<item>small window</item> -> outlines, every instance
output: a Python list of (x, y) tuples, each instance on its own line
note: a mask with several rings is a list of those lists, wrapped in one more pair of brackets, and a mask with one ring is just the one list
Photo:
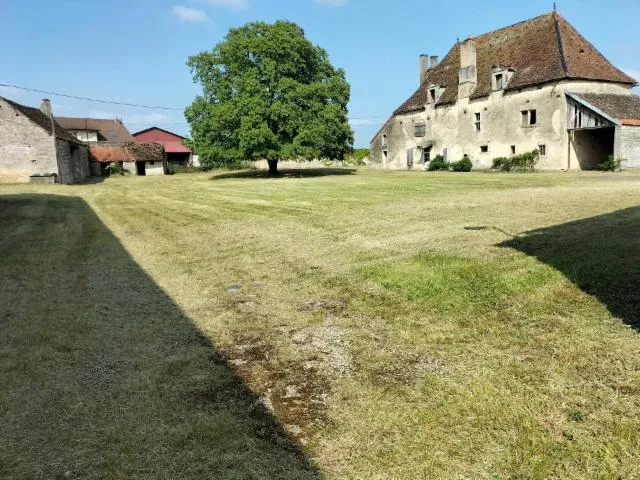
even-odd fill
[(431, 147), (430, 147), (423, 150), (423, 157), (424, 163), (426, 163), (430, 162), (431, 158)]
[(546, 156), (547, 152), (547, 150), (546, 145), (539, 145), (539, 152), (540, 156)]
[(522, 126), (524, 127), (535, 126), (537, 123), (537, 111), (535, 110), (527, 110), (521, 112), (522, 120)]
[(479, 113), (475, 113), (475, 124), (474, 122), (475, 128), (475, 132), (477, 133), (481, 132), (481, 113), (477, 112)]
[(388, 145), (387, 135), (385, 134), (383, 134), (382, 137), (382, 148), (386, 148)]
[(155, 162), (156, 161), (150, 161), (150, 165), (153, 166), (154, 166)]
[(413, 149), (407, 149), (406, 152), (406, 157), (407, 167), (412, 167), (413, 165)]
[(514, 155), (516, 154), (516, 147), (515, 145), (511, 145), (511, 154)]
[(489, 149), (488, 145), (484, 145), (480, 147), (481, 154), (482, 153), (488, 153)]
[(504, 89), (504, 78), (503, 74), (496, 74), (495, 79), (496, 77), (496, 90), (500, 90)]
[(414, 133), (416, 137), (424, 137), (426, 133), (426, 127), (424, 123), (416, 123), (414, 127)]
[(435, 103), (437, 98), (437, 89), (435, 88), (431, 88), (433, 89), (429, 89), (428, 94), (428, 103)]

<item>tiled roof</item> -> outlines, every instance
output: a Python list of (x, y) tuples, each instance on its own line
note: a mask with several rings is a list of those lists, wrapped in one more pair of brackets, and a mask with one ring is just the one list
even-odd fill
[(0, 97), (14, 109), (51, 134), (53, 133), (53, 128), (55, 128), (55, 136), (58, 138), (76, 143), (81, 143), (78, 139), (70, 134), (61, 126), (55, 121), (52, 123), (50, 118), (38, 108), (25, 106), (3, 97)]
[(85, 130), (98, 132), (100, 140), (115, 142), (130, 142), (135, 141), (133, 137), (121, 121), (114, 119), (74, 118), (76, 117), (55, 117), (56, 121), (67, 130)]
[[(515, 70), (507, 89), (511, 90), (564, 79), (584, 79), (620, 83), (632, 85), (637, 83), (634, 79), (615, 67), (583, 37), (557, 12), (553, 12), (473, 38), (476, 43), (477, 61), (477, 85), (470, 98), (479, 98), (491, 94), (492, 69), (497, 66)], [(393, 113), (400, 114), (423, 109), (427, 101), (427, 91), (429, 85), (435, 84), (446, 87), (437, 104), (454, 103), (458, 97), (458, 75), (460, 67), (460, 43), (456, 43), (439, 65), (428, 71), (425, 81), (415, 93)]]
[(640, 96), (629, 94), (625, 95), (609, 94), (573, 94), (580, 97), (588, 103), (614, 118), (624, 125), (636, 126), (640, 126)]
[(94, 161), (107, 163), (117, 161), (127, 162), (140, 161), (155, 161), (162, 162), (165, 158), (165, 151), (163, 145), (156, 143), (122, 142), (91, 142), (89, 148), (90, 155)]

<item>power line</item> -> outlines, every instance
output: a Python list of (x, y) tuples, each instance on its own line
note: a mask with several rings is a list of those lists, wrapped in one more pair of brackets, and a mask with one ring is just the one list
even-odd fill
[[(91, 98), (72, 95), (36, 89), (8, 84), (0, 83), (0, 87), (5, 87), (50, 95), (60, 96), (62, 97), (99, 103), (116, 105), (140, 108), (175, 111), (184, 111), (184, 108), (179, 108), (163, 106), (154, 106), (128, 103), (124, 102)], [(386, 119), (388, 116), (378, 116), (362, 117), (349, 117), (349, 121)], [(141, 122), (136, 124), (147, 124)], [(177, 123), (170, 125), (178, 125)]]
[(184, 108), (179, 108), (160, 106), (155, 106), (136, 104), (114, 101), (83, 97), (60, 93), (41, 90), (7, 84), (0, 83), (0, 87), (5, 87), (51, 95), (80, 100), (95, 102), (99, 103), (125, 106), (141, 108), (163, 110), (180, 111), (184, 111)]

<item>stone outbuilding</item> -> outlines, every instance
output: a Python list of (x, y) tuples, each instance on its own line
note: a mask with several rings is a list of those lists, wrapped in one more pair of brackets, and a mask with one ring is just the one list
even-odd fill
[(18, 183), (37, 182), (56, 182), (68, 184), (81, 182), (87, 179), (90, 174), (87, 146), (60, 126), (53, 117), (49, 100), (45, 99), (39, 109), (22, 105), (8, 99), (0, 97), (0, 182)]
[(163, 145), (158, 143), (120, 142), (94, 142), (89, 144), (90, 156), (93, 175), (98, 176), (105, 175), (106, 166), (112, 163), (116, 163), (122, 166), (125, 171), (131, 174), (140, 176), (155, 175), (162, 175), (167, 172), (166, 155), (165, 150)]
[(526, 21), (456, 43), (440, 63), (437, 56), (420, 55), (420, 85), (417, 91), (393, 113), (371, 141), (371, 163), (383, 168), (400, 169), (423, 167), (438, 154), (450, 162), (469, 157), (475, 168), (491, 168), (493, 158), (506, 157), (537, 149), (541, 153), (538, 168), (552, 170), (593, 169), (613, 155), (626, 159), (622, 166), (640, 167), (640, 98), (631, 91), (638, 82), (612, 64), (558, 13), (555, 11)]

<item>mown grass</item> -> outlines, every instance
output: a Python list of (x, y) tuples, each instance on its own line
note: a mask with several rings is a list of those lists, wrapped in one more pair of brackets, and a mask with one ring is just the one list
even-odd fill
[(0, 251), (2, 255), (0, 369), (0, 476), (8, 478), (634, 478), (640, 470), (640, 341), (637, 330), (640, 306), (640, 174), (465, 174), (359, 171), (306, 175), (303, 170), (276, 180), (236, 174), (200, 174), (155, 178), (121, 178), (84, 186), (3, 186), (0, 190)]

